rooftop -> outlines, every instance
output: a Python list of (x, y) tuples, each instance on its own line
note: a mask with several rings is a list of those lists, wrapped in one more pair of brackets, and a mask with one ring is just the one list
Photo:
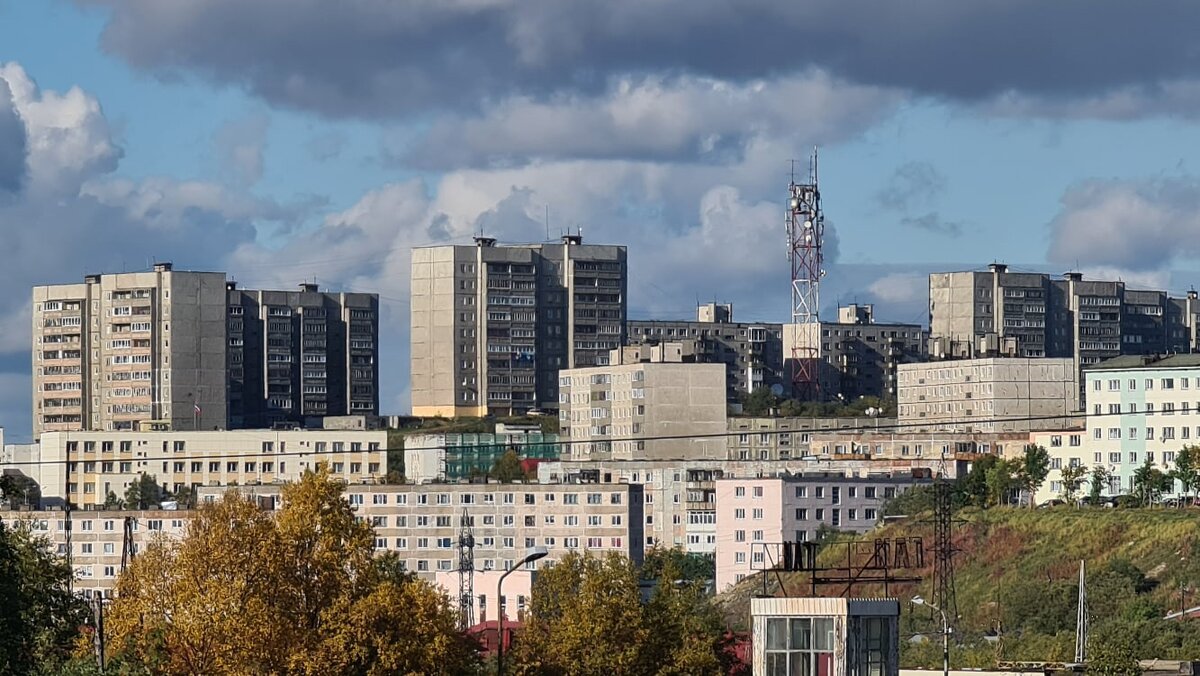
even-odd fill
[(1084, 370), (1088, 371), (1117, 370), (1125, 370), (1145, 368), (1200, 368), (1200, 354), (1177, 354), (1173, 355), (1127, 355), (1109, 359)]

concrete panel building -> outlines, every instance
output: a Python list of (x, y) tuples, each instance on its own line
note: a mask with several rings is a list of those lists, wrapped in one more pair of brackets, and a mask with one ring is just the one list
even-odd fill
[(634, 346), (612, 351), (609, 365), (564, 370), (560, 372), (559, 389), (560, 434), (567, 445), (567, 454), (574, 459), (719, 459), (725, 457), (726, 397), (726, 370), (723, 364), (681, 363), (678, 350), (670, 354), (669, 346)]
[(235, 282), (227, 282), (228, 320), (227, 324), (228, 408), (229, 426), (239, 428), (266, 428), (284, 422), (300, 424), (308, 417), (359, 415), (375, 416), (379, 411), (378, 317), (380, 312), (377, 294), (320, 292), (316, 284), (303, 284), (298, 291), (270, 291), (239, 289)]
[(698, 306), (698, 317), (697, 321), (629, 320), (627, 329), (629, 345), (653, 345), (668, 342), (688, 343), (696, 361), (706, 363), (720, 363), (726, 366), (727, 398), (730, 403), (738, 403), (740, 394), (752, 392), (760, 387), (785, 386), (790, 387), (790, 380), (784, 372), (782, 344), (782, 325), (775, 323), (733, 322), (733, 305), (710, 303)]
[[(1089, 450), (1083, 445), (1087, 430), (1082, 427), (1030, 432), (1028, 443), (1045, 448), (1050, 458), (1049, 471), (1044, 481), (1033, 496), (1034, 503), (1039, 505), (1053, 499), (1062, 498), (1064, 489), (1062, 472), (1065, 468), (1080, 466), (1091, 468)], [(1024, 448), (1014, 447), (1004, 454), (1006, 458), (1013, 459), (1021, 457)], [(1090, 485), (1085, 481), (1075, 495), (1080, 499), (1090, 491)], [(1120, 487), (1108, 485), (1102, 491), (1102, 496), (1112, 488)]]
[(57, 506), (68, 500), (79, 509), (103, 505), (109, 491), (119, 496), (143, 473), (153, 476), (166, 492), (173, 493), (184, 487), (192, 487), (279, 483), (298, 479), (307, 469), (315, 469), (318, 463), (326, 463), (333, 474), (349, 482), (382, 481), (387, 473), (387, 431), (299, 430), (238, 430), (234, 431), (44, 432), (39, 442), (38, 456), (43, 504)]
[(726, 478), (716, 483), (716, 590), (720, 592), (754, 573), (769, 568), (774, 556), (773, 552), (782, 542), (799, 542), (815, 540), (822, 528), (860, 533), (870, 530), (879, 522), (881, 505), (915, 485), (932, 482), (930, 472), (886, 472), (881, 470), (857, 476), (836, 472), (818, 472), (771, 478)]
[(1168, 472), (1173, 469), (1176, 455), (1181, 448), (1200, 442), (1200, 355), (1188, 354), (1163, 358), (1126, 356), (1103, 362), (1085, 371), (1088, 408), (1082, 449), (1075, 449), (1066, 456), (1066, 463), (1076, 458), (1089, 467), (1102, 466), (1109, 470), (1113, 479), (1105, 495), (1132, 494), (1134, 472), (1147, 460), (1161, 471)]
[(1071, 272), (1056, 280), (1044, 273), (1010, 272), (1006, 265), (996, 263), (986, 271), (934, 273), (929, 278), (931, 352), (935, 358), (958, 358), (1002, 355), (1026, 357), (1072, 357), (1081, 368), (1121, 355), (1195, 352), (1200, 344), (1196, 340), (1200, 302), (1195, 291), (1182, 298), (1173, 298), (1163, 291), (1133, 290), (1120, 281), (1084, 280), (1080, 273)]
[(549, 460), (558, 458), (562, 451), (556, 434), (547, 434), (538, 429), (525, 429), (504, 431), (498, 430), (494, 433), (445, 433), (408, 435), (404, 438), (405, 482), (416, 484), (455, 481), (490, 472), (498, 460), (510, 450), (516, 452), (521, 459)]
[(143, 424), (159, 424), (176, 429), (209, 429), (226, 426), (225, 277), (223, 273), (173, 271), (170, 263), (158, 263), (151, 272), (87, 275), (83, 284), (40, 286), (33, 288), (33, 434), (36, 439), (45, 431), (88, 429), (131, 430)]
[(902, 365), (899, 370), (898, 420), (905, 431), (1024, 432), (1062, 427), (1066, 419), (1078, 410), (1078, 372), (1072, 358), (984, 358), (966, 360)]
[(814, 435), (824, 431), (832, 436), (844, 435), (850, 438), (855, 438), (870, 430), (890, 431), (896, 429), (896, 418), (810, 418), (788, 417), (729, 417), (727, 423), (727, 458), (733, 460), (785, 460), (805, 457), (813, 454), (811, 443)]
[(623, 343), (627, 303), (626, 252), (624, 246), (584, 245), (579, 235), (568, 235), (558, 244), (498, 246), (492, 238), (477, 237), (475, 246), (434, 246), (412, 250), (411, 321), (411, 380), (414, 416), (504, 415), (521, 414), (533, 409), (558, 407), (558, 369), (603, 365), (609, 352)]

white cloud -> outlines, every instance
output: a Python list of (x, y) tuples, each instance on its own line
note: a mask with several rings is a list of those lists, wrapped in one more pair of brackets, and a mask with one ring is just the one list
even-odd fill
[(867, 291), (875, 298), (885, 303), (901, 304), (927, 300), (928, 296), (928, 276), (923, 274), (905, 273), (892, 273), (875, 280), (867, 286)]

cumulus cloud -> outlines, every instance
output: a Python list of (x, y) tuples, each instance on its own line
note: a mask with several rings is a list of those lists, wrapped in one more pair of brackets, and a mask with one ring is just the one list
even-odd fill
[[(384, 117), (412, 111), (469, 107), (519, 94), (540, 98), (563, 92), (597, 93), (606, 87), (610, 76), (632, 73), (678, 73), (743, 83), (818, 67), (852, 83), (904, 89), (938, 98), (979, 102), (1016, 93), (1050, 101), (1087, 100), (1142, 85), (1151, 100), (1163, 93), (1154, 85), (1195, 82), (1200, 60), (1190, 28), (1200, 20), (1200, 7), (1186, 0), (1171, 0), (1150, 13), (1135, 3), (1113, 0), (1047, 3), (1036, 0), (962, 2), (929, 0), (898, 4), (884, 0), (862, 2), (762, 0), (734, 3), (723, 0), (587, 0), (565, 4), (551, 0), (364, 1), (336, 4), (312, 0), (178, 0), (76, 0), (110, 8), (104, 46), (137, 67), (168, 75), (183, 71), (247, 87), (273, 102), (338, 115)], [(1112, 59), (1114, 45), (1127, 44), (1129, 35), (1139, 35), (1138, 47)]]
[(885, 303), (911, 303), (917, 301), (925, 301), (928, 297), (928, 275), (911, 273), (892, 273), (879, 278), (869, 284), (866, 289), (874, 298)]
[(541, 101), (524, 95), (505, 99), (478, 115), (441, 116), (403, 159), (426, 168), (518, 164), (534, 159), (592, 158), (622, 158), (650, 160), (724, 162), (741, 155), (749, 139), (763, 134), (776, 136), (800, 131), (810, 144), (831, 144), (850, 138), (876, 122), (902, 100), (899, 92), (838, 82), (820, 71), (795, 76), (740, 84), (706, 78), (621, 77), (599, 96), (569, 95)]
[(15, 107), (9, 86), (6, 80), (0, 78), (0, 194), (18, 192), (25, 177), (25, 129)]
[(75, 86), (65, 93), (42, 91), (18, 63), (0, 64), (0, 79), (6, 81), (11, 94), (13, 105), (25, 128), (26, 144), (25, 163), (28, 169), (28, 190), (41, 194), (72, 194), (88, 176), (112, 171), (121, 157), (121, 151), (114, 142), (107, 122), (96, 99)]
[(1050, 246), (1047, 257), (1052, 262), (1073, 266), (1101, 266), (1131, 271), (1164, 270), (1179, 258), (1200, 256), (1200, 244), (1195, 235), (1200, 229), (1200, 181), (1193, 178), (1170, 178), (1151, 180), (1089, 180), (1071, 186), (1061, 199), (1062, 207), (1050, 224)]
[(240, 184), (248, 186), (258, 182), (263, 175), (264, 155), (270, 118), (265, 114), (261, 113), (229, 121), (222, 125), (215, 134), (214, 143), (218, 158), (226, 170), (230, 171)]

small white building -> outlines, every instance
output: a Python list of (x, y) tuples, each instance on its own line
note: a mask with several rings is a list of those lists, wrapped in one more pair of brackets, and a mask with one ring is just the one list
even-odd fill
[(899, 602), (894, 599), (793, 598), (755, 598), (751, 600), (752, 648), (752, 674), (758, 676), (897, 676), (899, 672)]

